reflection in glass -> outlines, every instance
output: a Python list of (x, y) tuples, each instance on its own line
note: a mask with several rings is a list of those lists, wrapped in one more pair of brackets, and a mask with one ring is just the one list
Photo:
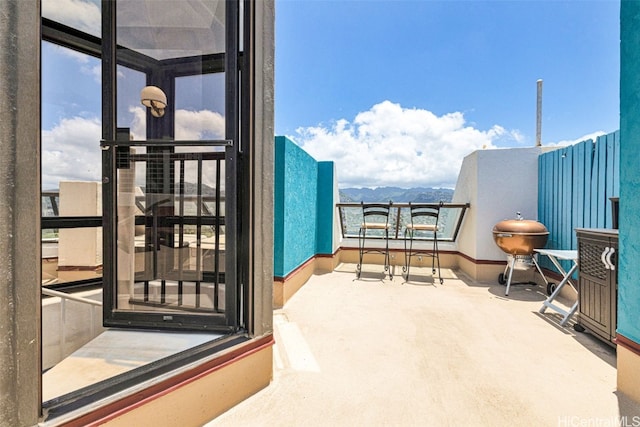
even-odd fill
[[(101, 126), (100, 114), (101, 104), (101, 65), (99, 59), (47, 42), (42, 42), (42, 126), (41, 189), (42, 193), (41, 216), (47, 219), (81, 217), (100, 217), (102, 213), (101, 184), (101, 152), (100, 148)], [(80, 280), (96, 279), (102, 277), (102, 227), (84, 227), (80, 228), (42, 228), (42, 284), (53, 285)]]
[[(117, 209), (117, 224), (110, 235), (116, 240), (117, 254), (107, 262), (114, 267), (108, 271), (115, 278), (112, 282), (114, 317), (146, 320), (162, 313), (162, 322), (174, 322), (174, 316), (190, 314), (205, 315), (214, 322), (225, 321), (225, 251), (225, 146), (211, 140), (222, 140), (225, 134), (225, 0), (176, 1), (116, 0), (117, 124), (117, 141), (147, 141), (128, 144), (115, 143), (106, 156), (116, 156), (116, 166), (109, 183), (117, 193), (110, 209)], [(147, 86), (155, 86), (162, 90), (167, 100), (164, 115), (159, 117), (141, 104), (141, 90)], [(184, 141), (204, 141), (197, 147)]]
[(140, 92), (142, 88), (146, 86), (146, 77), (144, 73), (132, 69), (118, 64), (117, 71), (117, 127), (129, 129), (130, 134), (128, 139), (135, 140), (146, 140), (146, 108), (141, 104), (140, 97)]
[(225, 0), (204, 0), (196, 1), (170, 0), (157, 1), (141, 0), (117, 1), (117, 41), (118, 45), (156, 60), (162, 60), (220, 53), (225, 51)]
[(219, 313), (224, 311), (224, 276), (225, 252), (224, 197), (220, 183), (223, 177), (224, 153), (206, 152), (203, 146), (189, 153), (175, 153), (169, 148), (156, 147), (152, 153), (139, 153), (137, 147), (131, 149), (127, 166), (122, 161), (118, 170), (118, 263), (117, 310), (146, 311), (160, 310), (167, 312)]
[(219, 140), (224, 139), (225, 130), (224, 111), (225, 101), (224, 72), (175, 78), (175, 106), (176, 110), (175, 117), (175, 140)]
[(101, 178), (101, 151), (99, 146), (101, 135), (100, 109), (101, 105), (100, 61), (96, 58), (43, 41), (42, 46), (42, 191), (58, 191), (61, 181), (84, 181), (99, 182)]
[(71, 282), (102, 278), (102, 227), (84, 227), (82, 228), (72, 228), (56, 230), (46, 229), (42, 231), (43, 237), (41, 245), (42, 255), (42, 285), (56, 285)]
[(101, 36), (101, 0), (77, 0), (65, 2), (62, 6), (60, 0), (41, 0), (41, 11), (42, 17), (47, 18), (73, 28), (97, 37)]

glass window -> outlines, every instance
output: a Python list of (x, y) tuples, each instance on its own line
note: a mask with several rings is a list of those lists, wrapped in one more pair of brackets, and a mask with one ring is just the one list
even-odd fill
[[(102, 213), (101, 176), (101, 152), (100, 148), (101, 128), (101, 65), (99, 59), (47, 42), (42, 42), (42, 155), (41, 162), (42, 218), (47, 221), (56, 221), (64, 218), (83, 217), (101, 218)], [(45, 225), (42, 230), (42, 284), (54, 285), (71, 281), (94, 279), (102, 277), (102, 227), (71, 229)]]
[(49, 0), (42, 0), (41, 5), (41, 12), (43, 17), (60, 23), (92, 35), (100, 37), (101, 33), (101, 0), (75, 0), (71, 1)]
[(207, 0), (188, 2), (180, 0), (149, 1), (141, 0), (118, 1), (117, 8), (117, 29), (118, 45), (157, 60), (188, 57), (221, 53), (225, 51), (225, 0)]
[[(230, 87), (225, 78), (225, 2), (221, 0), (177, 1), (173, 0), (157, 1), (128, 0), (115, 3), (116, 22), (117, 104), (118, 140), (133, 139), (131, 144), (114, 144), (115, 150), (104, 150), (109, 161), (115, 156), (116, 169), (112, 169), (104, 193), (116, 195), (107, 209), (118, 212), (115, 221), (105, 231), (106, 243), (118, 248), (115, 256), (105, 260), (105, 300), (108, 304), (104, 324), (200, 329), (218, 328), (227, 331), (237, 322), (236, 309), (235, 269), (227, 268), (235, 265), (235, 253), (227, 253), (225, 245), (236, 242), (229, 238), (225, 201), (227, 177), (226, 146), (208, 141), (224, 139), (225, 133), (225, 94)], [(141, 105), (140, 96), (145, 85), (160, 88), (145, 90), (145, 106)], [(203, 141), (202, 146), (184, 141)]]
[[(438, 223), (438, 241), (455, 241), (457, 236), (458, 231), (464, 216), (467, 206), (459, 204), (447, 203), (441, 208)], [(352, 203), (339, 203), (339, 212), (343, 238), (357, 238), (362, 220), (362, 208), (360, 204)], [(394, 203), (390, 215), (389, 222), (391, 226), (389, 234), (389, 239), (403, 239), (405, 227), (411, 220), (408, 204), (404, 203)], [(417, 232), (414, 238), (417, 240), (433, 240), (433, 232)], [(371, 237), (376, 238), (382, 238), (382, 233), (371, 233)], [(400, 215), (399, 221), (398, 214)]]
[[(226, 169), (237, 170), (237, 155), (228, 160), (225, 149), (215, 144), (179, 144), (173, 139), (200, 140), (223, 139), (225, 132), (225, 94), (230, 89), (224, 73), (225, 35), (225, 0), (129, 0), (117, 2), (117, 41), (116, 58), (108, 58), (109, 63), (117, 63), (117, 73), (105, 82), (105, 89), (117, 89), (115, 123), (117, 138), (134, 140), (130, 145), (105, 141), (117, 149), (101, 151), (102, 128), (101, 69), (99, 60), (50, 43), (43, 43), (42, 66), (42, 152), (43, 282), (50, 284), (73, 281), (100, 282), (104, 260), (104, 302), (111, 311), (102, 320), (116, 326), (206, 330), (206, 343), (222, 336), (209, 332), (235, 333), (244, 322), (237, 276), (238, 221), (228, 224), (226, 219), (240, 217), (236, 203), (225, 206), (225, 183), (234, 199), (235, 182), (226, 177)], [(100, 36), (100, 0), (42, 0), (43, 16), (93, 35)], [(164, 90), (169, 102), (163, 121), (140, 104), (140, 90), (147, 85), (156, 85)], [(45, 411), (61, 413), (77, 405), (77, 395), (45, 402)], [(74, 389), (51, 391), (49, 385), (58, 383), (54, 366), (43, 377), (43, 396), (46, 401)], [(164, 361), (154, 358), (121, 365), (123, 372), (150, 362), (160, 362), (148, 369), (162, 369), (183, 356), (179, 354)], [(102, 230), (102, 191), (105, 195), (105, 208), (113, 220)], [(102, 183), (102, 155), (115, 167)], [(58, 347), (44, 345), (43, 360), (53, 353), (58, 358)], [(166, 356), (185, 351), (185, 345), (177, 349), (166, 344)], [(96, 43), (88, 38), (83, 45), (90, 52), (97, 52)], [(91, 381), (99, 381), (114, 375), (112, 370)], [(103, 240), (114, 252), (102, 254)], [(54, 333), (44, 331), (44, 343), (51, 340)], [(93, 321), (79, 326), (83, 331), (93, 327)], [(51, 39), (64, 43), (69, 40), (59, 39), (55, 30)], [(234, 111), (228, 120), (239, 121)], [(104, 3), (106, 11), (116, 1)]]
[(42, 42), (42, 191), (58, 191), (62, 181), (82, 181), (99, 182), (101, 175), (101, 151), (99, 146), (101, 137), (101, 65), (99, 59), (50, 43)]
[(224, 73), (209, 74), (183, 77), (176, 78), (175, 85), (175, 140), (217, 140), (224, 139), (225, 131), (225, 121), (224, 116), (225, 98)]
[(146, 108), (141, 104), (140, 97), (140, 90), (146, 86), (146, 74), (120, 65), (117, 68), (117, 124), (118, 128), (124, 128), (129, 130), (129, 136), (131, 140), (146, 140)]
[(118, 169), (118, 218), (117, 239), (118, 255), (117, 301), (119, 310), (143, 312), (161, 310), (168, 312), (206, 314), (225, 312), (224, 284), (221, 279), (224, 275), (225, 259), (224, 208), (216, 191), (220, 184), (224, 154), (207, 152), (201, 148), (186, 154), (174, 153), (169, 149), (143, 155), (137, 153), (129, 156), (129, 163)]

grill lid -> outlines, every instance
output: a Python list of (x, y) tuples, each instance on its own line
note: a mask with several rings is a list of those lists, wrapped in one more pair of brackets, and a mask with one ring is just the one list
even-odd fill
[(546, 244), (549, 233), (547, 229), (542, 223), (532, 220), (524, 220), (518, 211), (516, 219), (501, 221), (494, 226), (493, 231), (494, 240), (500, 249), (509, 254), (514, 255), (531, 255), (535, 248), (543, 248)]
[(548, 235), (549, 233), (546, 227), (540, 222), (532, 220), (516, 219), (504, 220), (499, 222), (494, 226), (493, 231), (495, 233), (508, 233), (515, 234), (538, 235)]

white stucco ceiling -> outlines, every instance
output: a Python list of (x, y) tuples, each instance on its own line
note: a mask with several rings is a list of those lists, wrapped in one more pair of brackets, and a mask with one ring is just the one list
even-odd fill
[(225, 12), (224, 1), (220, 0), (119, 0), (117, 4), (117, 30), (118, 44), (159, 60), (166, 59), (223, 52), (225, 47), (224, 30)]

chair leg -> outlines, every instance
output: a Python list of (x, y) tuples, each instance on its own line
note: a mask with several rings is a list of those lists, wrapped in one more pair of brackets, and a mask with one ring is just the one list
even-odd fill
[(431, 253), (432, 261), (432, 274), (434, 274), (435, 276), (436, 271), (435, 267), (435, 263), (437, 255), (437, 251), (436, 247), (437, 243), (437, 239), (434, 232), (434, 239), (432, 247), (432, 255)]
[(390, 264), (389, 242), (389, 230), (387, 227), (385, 230), (385, 271), (388, 271), (390, 280), (393, 280), (393, 275)]
[[(406, 275), (405, 279), (408, 283), (410, 276), (410, 269), (412, 254), (413, 256), (412, 247), (414, 234), (413, 230), (412, 230), (408, 232), (409, 242), (409, 248), (407, 252), (405, 248), (405, 252)], [(406, 248), (406, 240), (405, 242), (405, 246)]]
[(361, 275), (364, 251), (364, 242), (366, 231), (366, 229), (360, 228), (358, 237), (359, 251), (359, 262), (357, 266), (356, 267), (356, 277), (359, 279)]
[(408, 231), (409, 230), (405, 229), (404, 234), (404, 263), (402, 268), (403, 276), (406, 282), (408, 280), (406, 276), (409, 256), (407, 249), (407, 237)]
[(437, 236), (437, 232), (434, 232), (434, 243), (433, 247), (434, 253), (434, 257), (432, 261), (432, 273), (435, 274), (435, 271), (434, 262), (437, 262), (438, 276), (440, 284), (443, 284), (443, 280), (441, 276), (440, 264), (439, 259), (439, 253)]

